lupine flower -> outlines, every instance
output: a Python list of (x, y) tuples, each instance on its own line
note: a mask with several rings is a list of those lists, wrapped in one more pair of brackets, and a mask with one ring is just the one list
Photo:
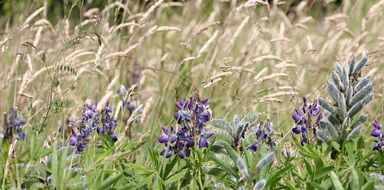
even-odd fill
[(124, 98), (127, 92), (127, 90), (125, 86), (123, 85), (121, 85), (118, 90), (118, 93), (121, 98)]
[(209, 139), (212, 137), (213, 133), (209, 132), (205, 129), (206, 123), (210, 120), (211, 116), (211, 111), (208, 104), (208, 99), (200, 100), (198, 96), (185, 100), (178, 100), (176, 103), (177, 110), (174, 116), (175, 119), (179, 125), (177, 131), (174, 131), (172, 126), (169, 131), (166, 127), (162, 127), (163, 134), (158, 138), (158, 142), (166, 145), (166, 148), (161, 152), (161, 156), (170, 157), (172, 152), (176, 154), (181, 158), (184, 158), (189, 156), (192, 147), (196, 145), (200, 148), (208, 147), (209, 143)]
[[(294, 112), (292, 114), (292, 118), (296, 124), (294, 128), (291, 129), (293, 133), (301, 135), (301, 145), (303, 145), (308, 142), (308, 128), (312, 128), (314, 134), (316, 137), (316, 128), (319, 124), (323, 117), (319, 106), (318, 105), (317, 100), (314, 100), (312, 104), (308, 106), (307, 99), (306, 97), (302, 97), (303, 103), (303, 104), (302, 108), (296, 108)], [(311, 122), (311, 117), (317, 117), (315, 122), (313, 125)]]
[(97, 128), (97, 132), (100, 134), (106, 134), (110, 137), (113, 142), (116, 142), (118, 139), (114, 131), (117, 124), (117, 122), (113, 117), (113, 110), (109, 103), (104, 108), (102, 112), (102, 116), (101, 120), (102, 126)]
[(252, 152), (256, 152), (258, 150), (258, 146), (259, 146), (257, 142), (253, 143), (252, 144), (248, 146), (248, 150)]
[(371, 136), (376, 137), (375, 143), (373, 147), (373, 150), (378, 151), (382, 151), (382, 149), (384, 145), (384, 137), (382, 131), (382, 126), (380, 122), (376, 120), (373, 123), (373, 129), (371, 133)]
[(84, 108), (81, 121), (79, 123), (79, 129), (75, 129), (75, 122), (73, 118), (68, 121), (67, 124), (71, 134), (71, 137), (69, 143), (70, 146), (74, 146), (76, 148), (76, 152), (79, 153), (83, 152), (88, 146), (90, 140), (89, 138), (90, 134), (97, 128), (98, 121), (99, 123), (98, 115), (95, 104), (87, 103)]
[(258, 151), (257, 150), (259, 145), (258, 142), (262, 142), (263, 142), (269, 146), (272, 147), (276, 144), (275, 143), (272, 137), (273, 135), (274, 130), (273, 128), (273, 124), (268, 118), (268, 120), (259, 124), (255, 133), (256, 137), (258, 141), (248, 146), (248, 150), (252, 152)]
[(7, 124), (8, 124), (4, 130), (4, 134), (3, 134), (5, 139), (12, 140), (15, 134), (16, 135), (17, 133), (17, 140), (24, 140), (26, 136), (25, 132), (23, 130), (25, 123), (25, 122), (18, 114), (16, 109), (11, 109)]

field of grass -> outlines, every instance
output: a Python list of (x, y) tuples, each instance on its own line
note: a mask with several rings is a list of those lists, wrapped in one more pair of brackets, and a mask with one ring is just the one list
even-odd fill
[[(62, 14), (53, 14), (47, 1), (39, 0), (25, 5), (25, 9), (10, 17), (6, 14), (1, 16), (0, 55), (0, 109), (4, 114), (0, 117), (0, 187), (4, 189), (258, 189), (384, 189), (384, 130), (379, 123), (384, 122), (384, 61), (384, 0), (343, 0), (340, 5), (331, 0), (305, 1), (220, 0), (156, 1), (136, 1), (110, 0), (101, 8), (95, 8), (87, 1), (67, 1)], [(307, 131), (297, 131), (297, 127), (306, 125)], [(306, 97), (308, 104), (303, 106), (302, 97)]]

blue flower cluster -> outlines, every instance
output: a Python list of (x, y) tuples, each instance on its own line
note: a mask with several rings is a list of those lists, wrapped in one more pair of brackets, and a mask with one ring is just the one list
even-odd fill
[(208, 140), (212, 137), (213, 133), (209, 132), (205, 129), (206, 124), (211, 118), (211, 111), (208, 103), (208, 99), (200, 100), (198, 96), (194, 96), (189, 99), (183, 100), (178, 100), (176, 104), (177, 111), (174, 115), (175, 120), (178, 122), (179, 126), (177, 132), (172, 126), (169, 131), (167, 128), (162, 127), (163, 133), (158, 139), (158, 142), (163, 144), (167, 147), (160, 153), (167, 158), (171, 157), (173, 153), (178, 154), (180, 158), (184, 158), (190, 155), (191, 148), (195, 146), (196, 142), (199, 148), (208, 147)]
[[(316, 137), (316, 128), (319, 124), (323, 117), (319, 106), (318, 105), (317, 100), (314, 100), (312, 104), (308, 106), (307, 100), (306, 97), (302, 97), (303, 101), (303, 104), (302, 108), (296, 108), (294, 112), (292, 114), (292, 118), (296, 124), (294, 128), (292, 130), (293, 133), (302, 135), (301, 136), (301, 145), (304, 145), (304, 143), (308, 143), (308, 129), (312, 128), (314, 134)], [(317, 116), (316, 121), (314, 125), (311, 123), (312, 119), (311, 118)]]
[(82, 115), (82, 118), (79, 124), (79, 131), (76, 130), (75, 125), (75, 120), (71, 118), (68, 122), (68, 126), (71, 133), (71, 137), (69, 143), (70, 146), (74, 146), (76, 148), (76, 152), (79, 153), (83, 152), (88, 146), (88, 145), (90, 141), (90, 134), (96, 129), (97, 125), (99, 122), (98, 114), (96, 110), (96, 105), (90, 103), (85, 105)]
[(382, 126), (380, 122), (376, 120), (373, 123), (373, 129), (371, 133), (371, 136), (376, 137), (375, 143), (373, 147), (373, 150), (378, 151), (382, 151), (384, 144), (384, 137), (382, 131)]
[(252, 152), (256, 152), (259, 146), (259, 143), (262, 142), (266, 144), (270, 147), (273, 148), (271, 147), (275, 146), (275, 143), (272, 137), (273, 137), (273, 131), (274, 133), (273, 125), (272, 121), (268, 120), (259, 124), (258, 126), (255, 134), (258, 141), (253, 143), (248, 146), (248, 150)]
[(7, 121), (8, 126), (5, 126), (3, 134), (5, 139), (12, 140), (15, 134), (16, 135), (17, 133), (17, 139), (20, 140), (24, 140), (26, 136), (25, 132), (23, 130), (24, 126), (26, 122), (20, 117), (15, 109), (11, 109), (10, 114), (8, 118), (8, 123)]
[(115, 133), (114, 134), (114, 130), (117, 124), (117, 122), (113, 117), (113, 110), (109, 103), (104, 108), (102, 112), (102, 117), (101, 119), (102, 127), (98, 127), (97, 130), (98, 134), (106, 134), (110, 137), (113, 142), (116, 142), (118, 139)]

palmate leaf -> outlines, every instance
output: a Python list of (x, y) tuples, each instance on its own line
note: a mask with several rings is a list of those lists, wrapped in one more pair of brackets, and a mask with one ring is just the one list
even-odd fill
[(365, 97), (369, 94), (372, 93), (373, 89), (373, 84), (371, 83), (369, 84), (368, 84), (360, 90), (353, 96), (351, 100), (351, 104), (352, 106), (354, 105)]

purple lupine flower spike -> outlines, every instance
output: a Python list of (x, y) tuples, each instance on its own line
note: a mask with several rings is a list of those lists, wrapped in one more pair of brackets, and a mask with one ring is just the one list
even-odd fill
[[(300, 135), (301, 140), (300, 141), (302, 145), (309, 142), (308, 141), (308, 132), (307, 128), (312, 128), (312, 130), (314, 134), (315, 137), (316, 135), (316, 129), (317, 127), (320, 123), (323, 118), (320, 107), (319, 106), (317, 100), (314, 100), (310, 106), (308, 107), (307, 101), (307, 97), (302, 97), (303, 101), (303, 104), (302, 109), (296, 108), (294, 112), (292, 114), (292, 118), (296, 124), (295, 127), (292, 128), (292, 132), (296, 134)], [(316, 117), (317, 115), (316, 122), (314, 123), (308, 123), (312, 121), (310, 117)], [(307, 115), (309, 117), (306, 117), (306, 113)]]
[(26, 136), (25, 132), (23, 130), (24, 126), (26, 123), (18, 114), (16, 109), (12, 108), (10, 112), (10, 114), (8, 118), (8, 125), (9, 127), (4, 130), (3, 135), (5, 139), (12, 140), (15, 135), (17, 139), (18, 140), (24, 140)]
[(180, 158), (188, 157), (190, 154), (190, 150), (195, 144), (195, 134), (198, 140), (197, 144), (199, 148), (208, 147), (209, 142), (208, 141), (214, 133), (208, 133), (205, 128), (206, 124), (211, 118), (211, 112), (208, 103), (208, 99), (204, 99), (200, 101), (199, 97), (196, 96), (189, 99), (184, 100), (180, 99), (176, 101), (176, 107), (177, 109), (174, 115), (174, 119), (176, 120), (179, 126), (176, 132), (171, 126), (170, 132), (167, 128), (163, 128), (163, 134), (158, 137), (158, 142), (170, 146), (162, 151), (161, 155), (165, 155), (166, 158), (168, 154), (176, 153)]

